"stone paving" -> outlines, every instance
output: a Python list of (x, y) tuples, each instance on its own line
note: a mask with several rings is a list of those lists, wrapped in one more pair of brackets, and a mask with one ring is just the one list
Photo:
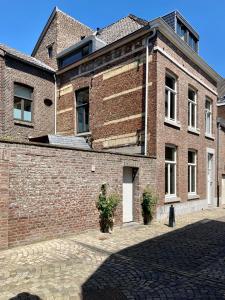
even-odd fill
[(86, 300), (115, 299), (225, 299), (225, 209), (220, 208), (198, 212), (177, 219), (176, 228), (170, 228), (163, 223), (155, 222), (151, 226), (134, 225), (115, 228), (113, 234), (102, 234), (95, 230), (72, 236), (14, 248), (4, 251), (0, 251), (0, 300), (19, 299), (16, 295), (23, 292), (28, 292), (43, 299), (59, 300), (82, 299)]

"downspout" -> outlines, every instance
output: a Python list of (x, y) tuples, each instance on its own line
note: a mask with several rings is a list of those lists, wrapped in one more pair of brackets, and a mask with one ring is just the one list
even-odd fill
[(54, 74), (54, 96), (55, 100), (54, 98), (55, 102), (54, 100), (55, 104), (55, 116), (54, 121), (55, 119), (54, 128), (54, 133), (56, 136), (57, 132), (57, 87), (56, 74)]
[(219, 176), (219, 162), (220, 156), (219, 158), (220, 151), (219, 146), (220, 148), (220, 132), (221, 126), (219, 121), (218, 120), (217, 127), (217, 177), (216, 175), (217, 179), (217, 206), (218, 208), (220, 204), (219, 195), (220, 197), (220, 193)]
[(146, 38), (146, 61), (145, 80), (145, 132), (144, 151), (144, 155), (147, 156), (148, 150), (148, 129), (148, 107), (149, 89), (149, 41), (154, 37), (156, 33), (156, 29), (154, 28), (153, 27), (152, 34)]

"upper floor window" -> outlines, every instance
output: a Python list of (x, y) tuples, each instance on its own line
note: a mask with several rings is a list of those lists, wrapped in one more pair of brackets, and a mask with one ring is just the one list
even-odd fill
[(189, 88), (188, 91), (188, 126), (195, 129), (197, 128), (197, 95), (196, 91), (191, 88)]
[(197, 158), (196, 151), (191, 150), (189, 151), (188, 152), (188, 193), (191, 194), (196, 194), (196, 183), (197, 165), (197, 161), (196, 156)]
[(30, 87), (19, 84), (15, 83), (17, 84), (14, 84), (14, 119), (15, 119), (32, 122), (32, 107), (33, 93), (33, 89)]
[(76, 91), (76, 102), (77, 120), (77, 133), (81, 133), (88, 132), (89, 130), (89, 88), (86, 88)]
[(209, 135), (213, 134), (212, 133), (212, 102), (211, 100), (207, 98), (205, 102), (205, 133)]
[(51, 45), (47, 47), (48, 55), (49, 58), (51, 59), (53, 56), (53, 46)]
[(188, 42), (189, 46), (195, 51), (199, 50), (198, 49), (198, 42), (196, 38), (195, 38), (193, 34), (189, 33)]
[(64, 67), (69, 65), (81, 59), (89, 54), (90, 54), (91, 50), (91, 42), (89, 42), (89, 43), (80, 48), (75, 50), (67, 55), (59, 59), (59, 67)]
[(166, 146), (165, 149), (165, 193), (166, 197), (176, 196), (176, 148), (173, 146)]
[(187, 30), (185, 26), (178, 20), (177, 21), (177, 33), (185, 42), (187, 39)]
[(177, 20), (177, 33), (181, 38), (183, 40), (195, 51), (199, 50), (198, 49), (198, 40), (186, 26), (178, 19)]
[(166, 119), (176, 121), (176, 80), (174, 76), (167, 74), (166, 73), (165, 82), (165, 117)]

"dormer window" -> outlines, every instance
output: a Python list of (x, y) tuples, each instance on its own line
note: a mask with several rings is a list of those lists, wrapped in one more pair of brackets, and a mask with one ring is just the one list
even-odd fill
[(191, 31), (178, 19), (177, 20), (177, 33), (180, 37), (183, 40), (195, 51), (197, 52), (198, 50), (198, 41), (197, 39)]
[(79, 48), (71, 52), (63, 57), (59, 59), (59, 67), (62, 68), (67, 66), (77, 61), (78, 61), (86, 56), (91, 53), (91, 51), (92, 45), (90, 41), (88, 44), (86, 44)]
[(177, 21), (177, 33), (181, 38), (182, 40), (187, 41), (187, 30), (185, 26), (178, 20)]

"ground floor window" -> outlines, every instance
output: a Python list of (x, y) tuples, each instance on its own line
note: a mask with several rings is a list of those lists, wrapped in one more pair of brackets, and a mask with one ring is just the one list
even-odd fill
[(194, 151), (190, 150), (189, 152), (188, 150), (188, 193), (191, 194), (196, 194), (196, 172), (197, 168), (196, 163), (197, 159), (196, 158), (196, 151)]
[(176, 148), (173, 146), (166, 146), (165, 151), (165, 193), (166, 197), (176, 196)]

